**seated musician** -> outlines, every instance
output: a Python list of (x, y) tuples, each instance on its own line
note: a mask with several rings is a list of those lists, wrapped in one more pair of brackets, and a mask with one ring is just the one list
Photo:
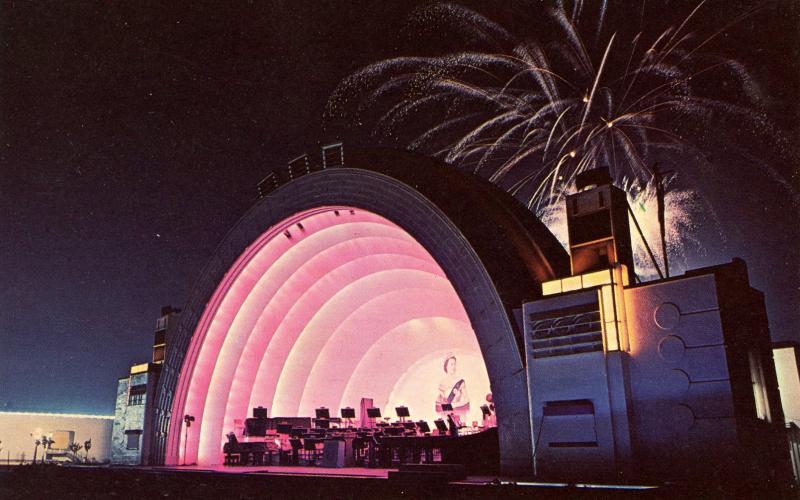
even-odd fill
[(234, 432), (229, 432), (226, 436), (228, 440), (223, 447), (223, 452), (225, 455), (225, 465), (229, 465), (231, 464), (238, 463), (238, 457), (234, 458), (232, 455), (238, 453), (238, 441), (236, 437)]
[(470, 403), (465, 381), (457, 375), (457, 362), (456, 357), (452, 355), (448, 355), (444, 361), (444, 370), (446, 375), (441, 381), (438, 387), (438, 394), (436, 402), (436, 412), (443, 416), (446, 414), (442, 409), (442, 403), (448, 403), (452, 405), (453, 411), (462, 421), (466, 421), (470, 407)]
[(449, 413), (447, 416), (448, 428), (449, 434), (454, 437), (458, 437), (458, 429), (459, 425), (458, 418), (454, 413)]
[(486, 397), (487, 404), (484, 405), (486, 409), (483, 416), (483, 424), (484, 428), (497, 427), (496, 418), (495, 406), (494, 406), (492, 393), (488, 393)]

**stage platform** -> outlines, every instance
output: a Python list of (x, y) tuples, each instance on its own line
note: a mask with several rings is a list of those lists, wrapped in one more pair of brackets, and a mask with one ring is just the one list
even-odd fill
[(300, 476), (313, 476), (359, 478), (374, 478), (387, 479), (389, 471), (398, 469), (366, 468), (360, 467), (330, 468), (303, 466), (227, 466), (223, 465), (203, 466), (190, 465), (192, 466), (141, 466), (135, 468), (140, 470), (145, 469), (156, 471), (190, 472), (232, 474), (266, 474)]
[(513, 498), (533, 496), (541, 498), (659, 498), (696, 497), (699, 492), (673, 487), (573, 484), (536, 481), (520, 477), (470, 476), (452, 482), (434, 477), (391, 478), (390, 473), (398, 469), (297, 467), (287, 466), (242, 467), (220, 466), (211, 467), (191, 466), (169, 467), (80, 466), (30, 465), (0, 470), (0, 498), (30, 498), (30, 492), (35, 491), (38, 497), (60, 496), (65, 491), (79, 492), (82, 498), (280, 498), (330, 498), (345, 499), (368, 498)]
[[(222, 465), (208, 466), (193, 466), (152, 466), (118, 467), (139, 470), (149, 470), (154, 472), (201, 473), (227, 474), (234, 475), (264, 475), (327, 478), (389, 479), (389, 472), (400, 470), (396, 468), (367, 468), (359, 467), (331, 468), (300, 466), (226, 466)], [(449, 482), (455, 484), (470, 484), (475, 485), (498, 484), (511, 484), (519, 482), (522, 478), (498, 476), (480, 476), (476, 475)], [(534, 484), (551, 487), (568, 486), (563, 483), (552, 483), (540, 482), (534, 483), (526, 482), (526, 484)]]

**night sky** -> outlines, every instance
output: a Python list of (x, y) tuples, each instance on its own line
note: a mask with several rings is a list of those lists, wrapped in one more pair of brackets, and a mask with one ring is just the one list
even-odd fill
[[(116, 382), (133, 363), (149, 360), (154, 323), (162, 305), (182, 306), (196, 277), (224, 235), (255, 200), (255, 184), (273, 168), (319, 145), (343, 138), (346, 145), (370, 145), (367, 128), (347, 128), (338, 122), (322, 127), (326, 101), (339, 81), (367, 63), (398, 55), (439, 54), (457, 50), (459, 41), (408, 24), (415, 2), (201, 2), (177, 6), (170, 2), (75, 2), (3, 2), (0, 13), (0, 317), (0, 409), (113, 413)], [(721, 263), (739, 255), (748, 262), (753, 285), (765, 292), (773, 339), (800, 340), (800, 254), (798, 159), (769, 153), (772, 144), (760, 133), (746, 158), (724, 147), (725, 141), (743, 143), (739, 123), (720, 123), (716, 141), (706, 147), (715, 167), (691, 176), (712, 211), (697, 221), (701, 243), (686, 259), (691, 267)], [(784, 137), (798, 137), (800, 18), (796, 1), (774, 2), (730, 29), (709, 48), (741, 59), (758, 85), (767, 116)], [(707, 4), (696, 21), (714, 31), (748, 4), (718, 1)], [(541, 2), (516, 2), (505, 8), (473, 2), (480, 11), (506, 25), (515, 23), (515, 9), (536, 10)], [(667, 1), (657, 9), (659, 26), (680, 20), (696, 3)], [(773, 174), (766, 174), (759, 162), (767, 162)], [(608, 23), (624, 23), (621, 13)], [(536, 25), (516, 27), (536, 33)]]

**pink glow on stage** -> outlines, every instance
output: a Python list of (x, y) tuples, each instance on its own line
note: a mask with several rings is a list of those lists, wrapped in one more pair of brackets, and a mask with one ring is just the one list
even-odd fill
[[(435, 412), (435, 402), (438, 392), (438, 385), (444, 374), (443, 361), (449, 354), (458, 358), (458, 374), (466, 380), (471, 400), (469, 422), (476, 420), (481, 421), (480, 405), (489, 391), (489, 380), (480, 350), (468, 323), (464, 324), (447, 318), (425, 318), (412, 321), (393, 332), (389, 332), (373, 345), (358, 364), (342, 397), (342, 407), (366, 394), (373, 395), (375, 405), (382, 409), (384, 416), (395, 417), (394, 408), (407, 405), (414, 420), (424, 419), (429, 422), (441, 416)], [(402, 351), (392, 348), (397, 344), (410, 346)]]
[[(464, 376), (474, 379), (475, 388), (489, 384), (475, 335), (457, 294), (432, 256), (402, 228), (373, 213), (344, 207), (326, 207), (299, 214), (269, 229), (240, 256), (207, 304), (192, 339), (179, 379), (172, 416), (195, 415), (186, 446), (186, 462), (207, 465), (220, 463), (224, 435), (234, 429), (234, 420), (248, 417), (253, 406), (269, 407), (270, 416), (312, 416), (315, 408), (326, 405), (336, 415), (342, 406), (358, 407), (361, 397), (371, 397), (379, 404), (407, 404), (414, 418), (432, 418), (433, 399), (428, 404), (420, 400), (418, 394), (430, 395), (440, 376), (432, 367), (440, 364), (445, 353), (456, 353), (464, 358)], [(182, 418), (171, 418), (167, 463), (182, 463), (184, 450)], [(388, 406), (383, 414), (394, 415)]]

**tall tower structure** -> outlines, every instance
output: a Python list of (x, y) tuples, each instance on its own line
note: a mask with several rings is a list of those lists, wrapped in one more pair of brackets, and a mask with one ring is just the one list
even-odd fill
[(153, 347), (153, 357), (152, 362), (156, 364), (163, 364), (166, 357), (166, 351), (170, 343), (171, 338), (176, 327), (178, 318), (181, 310), (168, 305), (161, 308), (161, 314), (157, 320), (155, 329)]
[(133, 365), (128, 375), (119, 379), (118, 384), (114, 423), (112, 431), (111, 458), (112, 463), (130, 465), (152, 464), (158, 450), (153, 450), (151, 433), (166, 433), (163, 423), (165, 411), (163, 401), (156, 398), (155, 390), (161, 374), (166, 354), (176, 331), (180, 310), (169, 306), (163, 306), (157, 320), (154, 333), (152, 361)]
[(627, 196), (624, 191), (612, 185), (608, 169), (604, 167), (580, 173), (576, 178), (577, 193), (567, 197), (567, 214), (570, 258), (572, 276), (622, 265), (626, 267), (629, 281), (633, 279), (633, 254), (629, 226)]

